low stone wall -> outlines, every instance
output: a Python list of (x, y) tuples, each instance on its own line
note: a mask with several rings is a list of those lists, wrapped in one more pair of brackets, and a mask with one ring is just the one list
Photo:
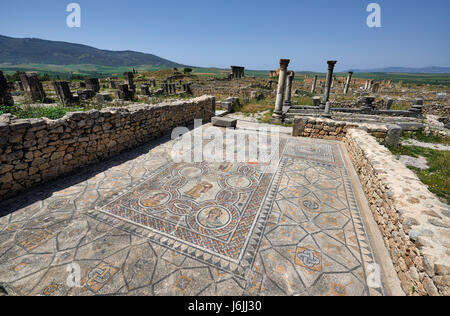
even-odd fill
[(418, 178), (415, 174), (395, 158), (387, 148), (379, 144), (376, 138), (384, 138), (387, 143), (394, 144), (401, 135), (395, 126), (372, 124), (363, 124), (335, 121), (325, 118), (298, 118), (294, 119), (293, 136), (341, 140), (345, 142), (368, 199), (371, 210), (383, 236), (387, 248), (390, 254), (404, 291), (408, 295), (450, 295), (450, 208), (438, 200)]
[(155, 105), (137, 105), (121, 108), (108, 108), (100, 111), (94, 110), (86, 112), (69, 113), (59, 120), (37, 119), (20, 120), (8, 115), (0, 116), (0, 199), (42, 182), (114, 155), (124, 150), (171, 132), (173, 128), (192, 124), (195, 119), (201, 119), (205, 122), (210, 122), (215, 113), (215, 98), (211, 96), (203, 96), (191, 100), (174, 102)]
[(293, 136), (297, 136), (337, 140), (343, 140), (349, 130), (352, 129), (357, 128), (365, 130), (370, 134), (377, 138), (383, 139), (390, 144), (397, 145), (401, 135), (401, 127), (396, 125), (360, 123), (353, 122), (337, 121), (329, 119), (313, 117), (295, 117), (293, 124)]
[(344, 139), (354, 165), (359, 175), (364, 190), (367, 196), (371, 210), (380, 229), (406, 295), (450, 295), (450, 208), (438, 200), (417, 177), (414, 172), (408, 169), (393, 156), (388, 149), (378, 143), (376, 139), (363, 130), (350, 129)]

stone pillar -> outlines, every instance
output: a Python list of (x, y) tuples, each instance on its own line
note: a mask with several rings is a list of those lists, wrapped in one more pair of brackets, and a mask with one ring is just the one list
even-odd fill
[(331, 118), (330, 111), (331, 106), (331, 102), (327, 102), (325, 106), (325, 109), (323, 115), (322, 113), (322, 117), (327, 118)]
[(66, 107), (72, 104), (74, 100), (74, 98), (70, 90), (70, 88), (68, 82), (52, 82), (53, 87), (61, 103), (64, 107)]
[(118, 90), (116, 90), (116, 98), (126, 101), (132, 101), (134, 97), (134, 94), (132, 90), (129, 90), (128, 85), (124, 84), (120, 84), (119, 86), (118, 84)]
[(317, 82), (318, 76), (316, 75), (315, 74), (312, 86), (311, 93), (314, 94), (316, 89)]
[(373, 103), (375, 101), (375, 97), (369, 96), (367, 96), (362, 98), (363, 102), (364, 102), (362, 108), (359, 110), (363, 113), (370, 113), (372, 112), (374, 108)]
[(149, 86), (147, 84), (143, 84), (139, 87), (141, 87), (141, 94), (145, 96), (149, 96), (150, 95)]
[(168, 88), (168, 84), (166, 82), (162, 82), (164, 83), (161, 83), (161, 88), (165, 94), (168, 94), (169, 93)]
[(124, 72), (123, 75), (125, 80), (125, 84), (127, 84), (130, 90), (135, 90), (134, 80), (134, 76), (133, 72)]
[(287, 68), (291, 60), (287, 59), (281, 59), (280, 62), (280, 67), (279, 78), (277, 94), (275, 108), (275, 110), (273, 114), (273, 118), (278, 121), (282, 121), (282, 110), (284, 98), (285, 86), (286, 86)]
[(89, 78), (85, 79), (85, 82), (87, 90), (91, 90), (97, 93), (100, 91), (100, 86), (99, 79), (97, 78)]
[(324, 94), (322, 102), (322, 108), (325, 108), (325, 104), (329, 101), (329, 98), (331, 90), (331, 84), (332, 86), (334, 68), (337, 61), (327, 61), (328, 66), (328, 70), (325, 88)]
[(378, 93), (379, 91), (379, 85), (380, 87), (379, 83), (374, 83), (372, 86), (371, 92), (374, 93)]
[(5, 77), (4, 76), (2, 71), (0, 71), (0, 105), (3, 106), (12, 106), (14, 105), (14, 101), (10, 93), (7, 81)]
[(387, 110), (391, 110), (392, 104), (393, 106), (394, 100), (392, 98), (388, 98), (387, 101), (387, 107), (386, 105)]
[(45, 92), (43, 88), (42, 84), (39, 80), (38, 75), (34, 73), (28, 75), (24, 73), (23, 72), (20, 76), (21, 80), (26, 91), (30, 99), (35, 102), (44, 102), (46, 98)]
[(348, 94), (349, 89), (353, 72), (349, 72), (348, 75), (346, 83), (344, 89), (344, 94)]
[(16, 85), (16, 89), (19, 91), (24, 91), (24, 89), (23, 85), (21, 81), (18, 81), (14, 84)]
[(184, 83), (183, 86), (183, 91), (188, 94), (192, 94), (191, 83)]
[(293, 82), (295, 75), (296, 74), (292, 71), (288, 72), (288, 73), (285, 90), (285, 95), (284, 106), (291, 106), (292, 102), (291, 103), (292, 89)]
[(245, 77), (245, 69), (244, 67), (236, 66), (231, 66), (231, 79), (239, 79)]
[(409, 111), (414, 113), (418, 115), (421, 115), (423, 112), (423, 99), (415, 99), (412, 106), (409, 110)]

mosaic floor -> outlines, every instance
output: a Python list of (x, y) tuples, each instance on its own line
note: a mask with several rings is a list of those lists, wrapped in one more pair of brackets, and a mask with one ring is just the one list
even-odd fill
[[(279, 152), (270, 156), (267, 163), (247, 162), (175, 162), (168, 157), (176, 141), (163, 138), (64, 178), (54, 181), (0, 204), (0, 282), (9, 294), (30, 295), (332, 295), (384, 295), (383, 288), (366, 281), (374, 263), (374, 255), (364, 229), (351, 178), (345, 164), (339, 143), (282, 136), (278, 144)], [(72, 283), (75, 272), (80, 282)], [(233, 154), (243, 151), (236, 147)]]

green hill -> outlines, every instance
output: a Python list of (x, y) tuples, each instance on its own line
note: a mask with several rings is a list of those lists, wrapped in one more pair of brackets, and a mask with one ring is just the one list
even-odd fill
[(84, 45), (63, 42), (51, 41), (33, 38), (13, 38), (0, 35), (0, 64), (18, 65), (25, 64), (69, 65), (93, 64), (94, 65), (114, 67), (121, 67), (141, 65), (150, 65), (154, 67), (164, 67), (168, 68), (177, 67), (182, 67), (182, 65), (162, 58), (154, 55), (131, 51), (113, 51), (103, 50)]

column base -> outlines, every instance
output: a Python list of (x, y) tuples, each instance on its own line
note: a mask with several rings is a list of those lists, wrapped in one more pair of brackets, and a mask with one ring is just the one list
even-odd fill
[(282, 123), (284, 122), (284, 118), (282, 113), (280, 113), (274, 112), (271, 119), (270, 120), (271, 123)]

